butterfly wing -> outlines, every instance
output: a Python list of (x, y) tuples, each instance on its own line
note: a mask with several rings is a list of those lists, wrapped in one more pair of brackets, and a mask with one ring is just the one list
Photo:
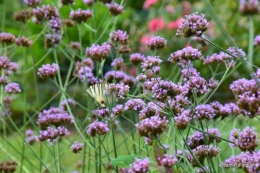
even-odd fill
[(107, 85), (108, 86), (106, 82), (97, 84), (91, 86), (86, 90), (89, 95), (95, 100), (96, 104), (100, 107), (106, 107), (105, 104), (105, 94), (107, 89)]

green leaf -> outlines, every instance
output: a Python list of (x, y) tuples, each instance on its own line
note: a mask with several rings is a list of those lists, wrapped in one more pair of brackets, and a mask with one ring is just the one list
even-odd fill
[(142, 157), (134, 155), (127, 155), (125, 156), (120, 156), (114, 159), (112, 159), (111, 164), (111, 165), (121, 167), (129, 167), (129, 165), (133, 163), (135, 160), (135, 158), (142, 158)]

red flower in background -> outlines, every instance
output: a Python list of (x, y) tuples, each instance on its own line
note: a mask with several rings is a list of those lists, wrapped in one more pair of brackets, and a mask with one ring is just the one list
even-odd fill
[(167, 26), (168, 29), (178, 29), (179, 26), (182, 22), (182, 18), (178, 18), (177, 20), (169, 22)]
[(146, 10), (148, 10), (150, 7), (158, 2), (158, 0), (146, 0), (143, 5), (143, 8)]
[(147, 44), (150, 40), (151, 39), (151, 35), (143, 35), (140, 39), (139, 53), (140, 52), (146, 52), (144, 51), (149, 50), (147, 46)]
[(149, 23), (149, 32), (151, 33), (155, 32), (159, 30), (162, 30), (163, 29), (165, 25), (164, 22), (164, 18), (162, 17), (158, 18), (156, 18), (151, 20)]

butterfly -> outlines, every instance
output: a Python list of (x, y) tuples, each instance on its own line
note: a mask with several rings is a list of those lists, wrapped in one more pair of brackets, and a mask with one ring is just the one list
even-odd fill
[(105, 95), (108, 85), (105, 81), (104, 83), (101, 83), (95, 84), (89, 87), (86, 91), (95, 101), (95, 103), (96, 103), (98, 107), (104, 108), (106, 107), (105, 104)]

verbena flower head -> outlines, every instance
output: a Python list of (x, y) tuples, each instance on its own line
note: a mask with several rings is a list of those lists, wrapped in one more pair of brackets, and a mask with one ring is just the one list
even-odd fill
[(69, 47), (78, 51), (82, 50), (81, 49), (81, 46), (79, 42), (70, 42)]
[(111, 64), (112, 67), (114, 67), (114, 69), (118, 70), (122, 70), (123, 64), (124, 62), (122, 58), (120, 56), (119, 58), (115, 58)]
[(75, 101), (71, 100), (73, 99), (68, 98), (68, 99), (63, 100), (61, 103), (62, 110), (66, 110), (65, 111), (69, 108), (66, 107), (68, 106), (74, 107), (76, 105)]
[(107, 108), (103, 108), (105, 109), (98, 109), (92, 110), (92, 116), (95, 118), (102, 118), (109, 117), (110, 113), (109, 114), (109, 109)]
[(0, 76), (0, 85), (5, 85), (9, 83), (9, 78), (6, 76)]
[(68, 129), (63, 126), (60, 126), (56, 128), (57, 129), (50, 127), (46, 127), (48, 128), (44, 130), (40, 130), (39, 139), (40, 141), (44, 141), (47, 140), (53, 144), (55, 142), (56, 138), (66, 136), (70, 135), (69, 134), (69, 133)]
[(108, 43), (104, 43), (101, 45), (97, 45), (93, 44), (92, 46), (87, 48), (86, 51), (87, 56), (91, 58), (93, 61), (97, 61), (100, 62), (104, 59), (108, 57), (109, 53), (110, 53), (111, 47)]
[(120, 82), (124, 82), (122, 81), (126, 78), (127, 74), (122, 71), (118, 70), (114, 71), (116, 70), (111, 70), (113, 71), (108, 71), (105, 75), (104, 77), (107, 82), (109, 83), (113, 83), (115, 79), (115, 82), (119, 83)]
[(145, 102), (141, 99), (130, 99), (132, 100), (128, 100), (125, 104), (125, 105), (124, 109), (127, 110), (140, 111), (145, 106)]
[(110, 4), (107, 3), (106, 5), (111, 15), (116, 16), (123, 13), (124, 11), (123, 10), (123, 6), (120, 5), (115, 2), (111, 2)]
[(164, 114), (160, 112), (164, 106), (164, 104), (160, 102), (157, 102), (157, 104), (152, 102), (148, 102), (146, 106), (143, 106), (142, 110), (140, 111), (138, 115), (139, 117), (139, 119), (143, 119), (155, 116), (163, 117), (164, 115)]
[(40, 9), (40, 7), (38, 7), (34, 9), (33, 8), (33, 13), (34, 19), (33, 17), (33, 22), (37, 24), (40, 24), (46, 21), (50, 20), (54, 17), (58, 17), (60, 16), (58, 11), (56, 7), (54, 6), (47, 5), (43, 5)]
[(127, 95), (129, 91), (130, 86), (129, 88), (129, 86), (122, 83), (118, 84), (110, 84), (108, 88), (108, 93), (113, 93), (115, 96), (116, 97), (124, 99)]
[(168, 120), (164, 117), (162, 118), (158, 116), (154, 116), (147, 118), (143, 119), (140, 123), (135, 125), (138, 131), (139, 136), (152, 137), (153, 137), (162, 133), (163, 133), (167, 126), (168, 122)]
[(142, 64), (141, 68), (142, 66), (143, 71), (150, 69), (154, 70), (153, 69), (153, 67), (158, 66), (160, 65), (162, 61), (159, 57), (160, 56), (148, 56), (143, 60)]
[(186, 110), (182, 111), (179, 115), (174, 117), (175, 125), (177, 129), (185, 129), (188, 125), (191, 120), (192, 115), (191, 114), (191, 110)]
[(76, 141), (72, 144), (71, 148), (72, 152), (76, 154), (77, 153), (81, 151), (84, 145), (83, 143), (78, 143), (80, 142)]
[(162, 166), (166, 168), (172, 168), (172, 166), (174, 166), (177, 162), (178, 160), (175, 155), (171, 154), (164, 154), (163, 157), (157, 157), (156, 159), (157, 161), (159, 166)]
[(50, 48), (57, 47), (59, 45), (62, 38), (63, 37), (59, 34), (47, 34), (45, 35), (44, 44), (45, 48)]
[(232, 91), (236, 98), (238, 98), (238, 96), (245, 93), (246, 92), (248, 92), (252, 94), (257, 92), (259, 87), (258, 86), (255, 80), (249, 80), (242, 78), (243, 79), (239, 79), (233, 82), (230, 86), (231, 91)]
[(0, 56), (0, 69), (3, 69), (8, 70), (8, 68), (10, 63), (10, 59), (8, 57), (4, 56)]
[(207, 120), (212, 119), (216, 116), (215, 114), (215, 110), (213, 109), (211, 105), (207, 104), (200, 104), (202, 105), (197, 105), (195, 109), (195, 113), (194, 117), (198, 120), (207, 119)]
[(19, 21), (20, 22), (25, 23), (31, 18), (33, 14), (31, 10), (21, 10), (23, 11), (19, 11), (14, 13), (14, 17), (15, 21)]
[(199, 15), (198, 12), (196, 12), (194, 13), (189, 15), (185, 15), (185, 19), (183, 19), (181, 24), (178, 29), (176, 35), (181, 35), (185, 37), (185, 38), (193, 36), (197, 36), (200, 37), (203, 33), (205, 31), (209, 28), (209, 24), (207, 20), (205, 19), (205, 15), (203, 14)]
[(201, 51), (200, 51), (197, 49), (195, 49), (191, 47), (186, 47), (181, 50), (179, 50), (171, 54), (170, 55), (169, 59), (167, 60), (174, 64), (175, 63), (177, 62), (181, 64), (187, 64), (188, 61), (192, 61), (201, 59), (202, 57)]
[(51, 64), (45, 64), (41, 66), (43, 67), (39, 68), (39, 72), (37, 73), (42, 79), (47, 78), (54, 78), (56, 75), (59, 69), (59, 66), (57, 64), (53, 63), (54, 64), (49, 65)]
[(237, 58), (241, 58), (245, 60), (246, 60), (246, 54), (243, 50), (238, 48), (239, 47), (231, 47), (227, 49), (228, 52), (234, 56), (239, 57)]
[(112, 108), (112, 112), (111, 116), (112, 118), (123, 113), (124, 111), (124, 106), (121, 104), (120, 104), (116, 105), (116, 106)]
[(130, 165), (130, 167), (128, 171), (128, 172), (135, 173), (145, 173), (149, 171), (149, 166), (150, 162), (149, 158), (141, 159), (136, 158), (134, 163)]
[(230, 144), (230, 147), (235, 147), (233, 146), (239, 147), (241, 151), (247, 151), (251, 152), (255, 150), (255, 149), (258, 145), (258, 140), (259, 142), (258, 135), (257, 133), (256, 133), (254, 128), (246, 127), (241, 133), (239, 129), (235, 129), (231, 131), (229, 139), (236, 144)]
[(62, 22), (60, 18), (58, 17), (52, 17), (49, 22), (49, 25), (51, 29), (54, 33), (60, 34), (61, 32)]
[(18, 36), (15, 40), (15, 44), (18, 46), (26, 47), (30, 47), (32, 43), (32, 41), (30, 39), (26, 38), (23, 36), (19, 37)]
[(87, 82), (92, 85), (98, 83), (99, 81), (94, 75), (92, 72), (92, 68), (88, 67), (89, 66), (86, 66), (82, 67), (78, 70), (77, 75), (80, 78), (81, 82), (85, 84)]
[(75, 0), (61, 0), (62, 5), (65, 5), (63, 6), (67, 5), (71, 5), (75, 3)]
[(20, 87), (18, 83), (8, 83), (5, 87), (5, 92), (10, 93), (17, 94), (21, 92), (21, 91)]
[(93, 0), (83, 0), (83, 1), (86, 5), (91, 6), (93, 2)]
[(0, 35), (0, 43), (4, 44), (8, 44), (6, 45), (11, 44), (15, 42), (15, 36), (13, 34), (4, 32), (1, 32)]
[(128, 37), (130, 36), (128, 36), (126, 31), (118, 30), (113, 32), (109, 35), (110, 37), (110, 39), (114, 42), (118, 42), (122, 44), (127, 44), (128, 42)]
[(140, 63), (144, 61), (145, 57), (145, 56), (139, 53), (134, 53), (130, 55), (130, 57), (129, 61), (135, 66), (139, 65)]
[(258, 14), (259, 12), (259, 7), (258, 0), (240, 0), (240, 13), (243, 15), (251, 15)]
[(41, 2), (41, 0), (24, 0), (24, 3), (29, 7), (34, 7), (38, 6)]
[(257, 35), (254, 40), (254, 45), (259, 46), (260, 46), (260, 35)]
[(142, 82), (146, 81), (147, 77), (145, 74), (141, 73), (142, 74), (138, 74), (136, 78), (138, 80), (136, 81)]
[(57, 127), (58, 126), (65, 124), (71, 124), (75, 121), (74, 120), (73, 116), (68, 113), (67, 111), (57, 108), (51, 108), (47, 110), (43, 110), (38, 116), (38, 120), (37, 123), (40, 127), (44, 129), (45, 128), (48, 126), (53, 125)]
[(203, 63), (204, 65), (211, 64), (214, 62), (220, 63), (229, 62), (233, 60), (234, 58), (227, 54), (223, 52), (218, 53), (220, 54), (215, 53), (210, 56), (209, 56), (204, 59), (203, 58)]
[(167, 40), (166, 39), (159, 36), (153, 36), (147, 44), (147, 45), (151, 50), (160, 49), (166, 48), (167, 44)]
[(108, 125), (102, 122), (96, 121), (92, 123), (91, 123), (88, 128), (87, 133), (89, 135), (93, 137), (97, 135), (103, 135), (108, 133), (109, 131)]
[(74, 25), (74, 21), (70, 19), (64, 19), (63, 18), (62, 23), (68, 27), (73, 27)]
[(71, 19), (76, 22), (79, 23), (85, 22), (90, 18), (92, 17), (92, 11), (90, 10), (85, 10), (79, 9), (76, 11), (71, 11), (70, 14), (70, 19)]

